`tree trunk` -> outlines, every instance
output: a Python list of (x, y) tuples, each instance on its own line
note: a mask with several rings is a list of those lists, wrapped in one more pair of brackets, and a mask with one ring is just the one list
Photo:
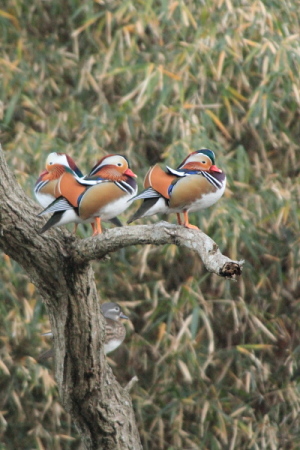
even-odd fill
[(118, 384), (106, 360), (103, 350), (104, 329), (99, 300), (95, 285), (93, 271), (89, 262), (76, 262), (69, 250), (77, 239), (64, 230), (55, 230), (41, 236), (36, 232), (41, 226), (42, 220), (36, 216), (39, 209), (24, 193), (8, 169), (0, 149), (0, 209), (0, 243), (2, 250), (21, 265), (38, 288), (47, 306), (54, 338), (55, 360), (55, 375), (62, 403), (73, 419), (81, 435), (84, 444), (87, 449), (142, 449), (129, 393)]
[(142, 448), (135, 420), (129, 389), (123, 388), (118, 384), (103, 354), (104, 324), (90, 260), (104, 257), (107, 253), (129, 245), (151, 243), (156, 245), (170, 243), (185, 246), (197, 252), (203, 260), (208, 270), (230, 278), (240, 274), (242, 262), (232, 261), (220, 253), (216, 244), (204, 233), (164, 223), (156, 225), (126, 227), (113, 229), (96, 238), (80, 240), (63, 229), (53, 229), (41, 236), (37, 232), (44, 220), (36, 215), (40, 208), (26, 196), (7, 167), (2, 151), (0, 147), (0, 248), (22, 266), (32, 281), (36, 285), (46, 304), (54, 337), (55, 363), (55, 375), (63, 406), (70, 414), (80, 433), (86, 449), (124, 449), (133, 450)]

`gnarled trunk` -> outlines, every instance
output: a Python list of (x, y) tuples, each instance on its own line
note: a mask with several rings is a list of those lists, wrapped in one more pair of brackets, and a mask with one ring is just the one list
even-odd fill
[(81, 434), (86, 449), (122, 449), (134, 450), (142, 448), (136, 424), (129, 391), (119, 385), (106, 361), (103, 351), (104, 331), (103, 320), (90, 261), (103, 257), (108, 253), (129, 245), (151, 243), (157, 245), (171, 243), (186, 247), (197, 252), (209, 271), (231, 278), (241, 273), (242, 262), (232, 261), (221, 254), (217, 246), (210, 238), (200, 231), (191, 230), (165, 223), (154, 225), (115, 228), (98, 237), (79, 240), (63, 229), (54, 229), (41, 236), (37, 232), (43, 220), (36, 215), (39, 210), (36, 204), (27, 197), (7, 167), (2, 151), (0, 147), (0, 248), (22, 266), (39, 290), (47, 306), (54, 338), (55, 360), (55, 375), (63, 406), (70, 414)]

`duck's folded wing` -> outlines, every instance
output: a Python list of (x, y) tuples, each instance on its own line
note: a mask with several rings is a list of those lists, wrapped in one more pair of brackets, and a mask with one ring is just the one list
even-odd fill
[[(160, 195), (156, 197), (147, 198), (145, 199), (140, 207), (129, 219), (127, 223), (129, 224), (138, 219), (146, 215), (151, 215), (156, 213), (155, 206), (161, 202), (166, 202), (165, 198), (164, 200)], [(160, 209), (157, 211), (160, 212)]]
[(46, 214), (64, 211), (68, 210), (73, 209), (73, 207), (67, 199), (63, 197), (58, 197), (60, 198), (55, 199), (50, 205), (37, 215), (40, 216), (42, 216)]
[(129, 200), (129, 201), (134, 200), (142, 199), (155, 198), (161, 197), (160, 193), (156, 191), (152, 188), (150, 188), (152, 187), (148, 188), (143, 191), (138, 195)]

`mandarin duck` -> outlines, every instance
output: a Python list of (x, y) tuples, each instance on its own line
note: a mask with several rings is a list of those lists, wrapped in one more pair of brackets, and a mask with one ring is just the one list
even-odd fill
[(128, 159), (121, 155), (108, 155), (99, 160), (89, 174), (81, 179), (74, 177), (72, 173), (67, 172), (61, 177), (57, 186), (60, 196), (38, 215), (54, 213), (48, 221), (40, 231), (40, 234), (51, 228), (67, 224), (72, 222), (80, 223), (95, 222), (94, 235), (102, 233), (101, 220), (108, 221), (124, 211), (130, 204), (131, 200), (137, 194), (137, 184), (135, 178), (136, 176), (129, 167)]
[(144, 182), (145, 190), (133, 199), (144, 199), (143, 203), (137, 211), (132, 215), (128, 221), (130, 223), (140, 218), (160, 213), (176, 213), (179, 225), (183, 224), (179, 213), (183, 213), (184, 218), (183, 225), (188, 228), (199, 228), (190, 224), (188, 216), (189, 212), (201, 210), (211, 206), (218, 201), (224, 192), (226, 184), (226, 177), (223, 171), (215, 165), (215, 157), (214, 152), (208, 149), (202, 149), (191, 153), (175, 170), (167, 166), (167, 172), (165, 172), (157, 165), (151, 168), (146, 175)]
[[(40, 175), (35, 185), (34, 193), (37, 200), (45, 209), (55, 200), (62, 195), (61, 185), (63, 185), (63, 189), (71, 191), (78, 186), (78, 183), (81, 184), (84, 177), (81, 171), (78, 167), (73, 159), (68, 155), (64, 153), (51, 152), (46, 159), (45, 170)], [(114, 217), (109, 220), (118, 227), (123, 225), (117, 217)], [(75, 221), (75, 230), (76, 232), (77, 225), (82, 222), (78, 220), (79, 221)]]
[(63, 174), (68, 170), (72, 173), (79, 178), (83, 178), (83, 174), (77, 166), (75, 162), (69, 155), (62, 153), (53, 152), (48, 155), (46, 160), (45, 169), (41, 173), (35, 185), (34, 189), (34, 193), (37, 200), (41, 205), (45, 208), (57, 198), (56, 192), (56, 188), (58, 181)]
[[(123, 324), (119, 319), (129, 319), (123, 312), (121, 308), (117, 303), (111, 302), (108, 302), (101, 304), (101, 310), (103, 315), (105, 319), (105, 332), (104, 353), (107, 354), (113, 351), (121, 345), (125, 338), (126, 334), (126, 330)], [(49, 358), (54, 356), (53, 348), (52, 348), (42, 353), (38, 358), (38, 361), (42, 361)], [(52, 332), (48, 332), (43, 334), (45, 336), (53, 336)]]

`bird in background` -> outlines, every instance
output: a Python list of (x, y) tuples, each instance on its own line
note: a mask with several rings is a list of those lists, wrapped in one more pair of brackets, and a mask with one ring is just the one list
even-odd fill
[(131, 170), (127, 159), (121, 155), (108, 155), (99, 160), (89, 174), (83, 177), (79, 177), (73, 170), (66, 168), (57, 181), (54, 193), (56, 199), (39, 214), (41, 216), (48, 213), (54, 213), (51, 217), (40, 231), (41, 234), (50, 228), (64, 225), (70, 223), (92, 223), (94, 235), (102, 233), (101, 221), (112, 221), (118, 225), (122, 225), (116, 216), (124, 211), (129, 205), (129, 200), (137, 194), (137, 184), (135, 180), (136, 175)]
[(52, 152), (48, 156), (46, 160), (45, 169), (41, 173), (35, 185), (34, 190), (35, 197), (42, 207), (46, 208), (50, 204), (57, 198), (57, 186), (58, 182), (61, 177), (67, 170), (71, 173), (76, 177), (81, 178), (84, 176), (73, 159), (67, 154), (63, 153)]
[[(163, 171), (157, 164), (153, 167), (149, 169), (144, 181), (144, 186), (145, 190), (134, 198), (134, 200), (143, 199), (144, 201), (138, 210), (132, 215), (128, 221), (130, 223), (143, 217), (159, 214), (176, 213), (177, 215), (178, 224), (183, 225), (188, 228), (197, 229), (199, 228), (189, 223), (188, 213), (208, 208), (219, 200), (225, 191), (226, 183), (226, 176), (224, 172), (215, 165), (215, 156), (214, 152), (208, 149), (201, 149), (189, 154), (179, 166), (175, 169), (166, 166), (167, 172)], [(180, 215), (183, 214), (183, 222)]]
[[(123, 312), (121, 307), (117, 303), (111, 302), (107, 302), (102, 304), (101, 305), (101, 310), (105, 320), (105, 332), (104, 353), (107, 354), (113, 351), (121, 345), (124, 340), (126, 336), (126, 330), (123, 324), (120, 319), (130, 319)], [(54, 352), (53, 347), (40, 355), (37, 359), (39, 361), (43, 361), (49, 358), (54, 356)], [(53, 336), (52, 332), (48, 332), (43, 334), (46, 336)]]

